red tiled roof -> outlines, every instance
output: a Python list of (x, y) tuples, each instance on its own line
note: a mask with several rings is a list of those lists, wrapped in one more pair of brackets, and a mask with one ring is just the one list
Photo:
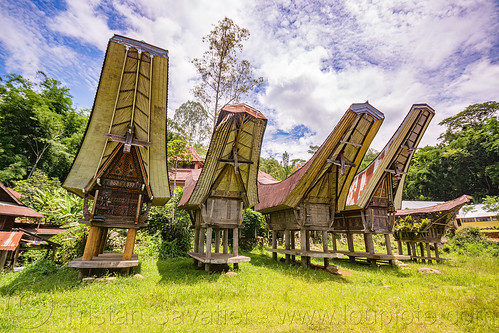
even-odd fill
[(188, 149), (191, 156), (192, 163), (193, 162), (204, 162), (203, 160), (197, 152), (192, 146), (189, 146)]
[(471, 201), (472, 197), (467, 195), (463, 195), (463, 196), (447, 202), (427, 207), (420, 208), (408, 209), (399, 210), (396, 212), (396, 216), (402, 216), (420, 214), (451, 211), (452, 210), (459, 209), (468, 202)]
[(181, 199), (179, 203), (178, 202), (178, 207), (182, 206), (182, 205), (186, 204), (192, 194), (202, 169), (192, 169), (192, 172), (189, 173), (185, 181), (184, 191)]
[(0, 232), (0, 250), (13, 251), (18, 247), (23, 234), (22, 232)]

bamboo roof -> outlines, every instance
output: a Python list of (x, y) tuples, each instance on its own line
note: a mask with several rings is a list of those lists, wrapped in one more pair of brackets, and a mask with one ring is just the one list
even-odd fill
[[(109, 41), (102, 69), (99, 83), (92, 111), (82, 144), (65, 181), (62, 187), (82, 197), (93, 186), (100, 171), (107, 160), (119, 145), (128, 144), (136, 148), (144, 167), (147, 191), (152, 194), (152, 205), (164, 205), (170, 197), (170, 193), (167, 169), (166, 136), (168, 66), (168, 51), (146, 43), (115, 34)], [(126, 143), (125, 138), (131, 127), (133, 132), (133, 141)]]
[(393, 202), (396, 210), (401, 208), (403, 186), (408, 168), (413, 155), (425, 131), (434, 115), (434, 110), (426, 104), (414, 104), (405, 118), (395, 133), (375, 160), (367, 167), (355, 177), (349, 190), (346, 210), (366, 208), (376, 190), (388, 173), (395, 175), (392, 190), (394, 195)]
[(257, 110), (245, 104), (223, 106), (220, 112), (205, 160), (204, 165), (200, 172), (193, 170), (191, 176), (187, 178), (184, 193), (179, 203), (179, 207), (183, 209), (199, 209), (214, 189), (222, 193), (240, 193), (245, 207), (251, 207), (258, 203), (257, 184), (257, 175), (262, 139), (266, 127), (267, 119)]
[(263, 213), (296, 207), (324, 176), (329, 171), (336, 172), (335, 181), (336, 187), (334, 195), (337, 207), (344, 207), (349, 186), (355, 175), (365, 153), (382, 123), (384, 118), (383, 114), (368, 103), (351, 104), (334, 129), (318, 150), (306, 164), (286, 179), (280, 182), (274, 182), (262, 173), (259, 179), (259, 196), (260, 202), (254, 209)]

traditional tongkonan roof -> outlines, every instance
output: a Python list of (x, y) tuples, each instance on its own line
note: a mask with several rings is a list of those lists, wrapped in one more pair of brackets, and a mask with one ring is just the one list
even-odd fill
[(419, 215), (417, 216), (432, 214), (436, 213), (440, 214), (444, 214), (451, 211), (455, 211), (457, 213), (461, 208), (463, 206), (470, 201), (471, 201), (472, 197), (468, 195), (462, 195), (462, 196), (450, 201), (435, 205), (427, 207), (420, 208), (408, 209), (397, 210), (396, 216)]
[(365, 208), (369, 203), (374, 193), (380, 185), (382, 180), (386, 175), (386, 173), (391, 173), (395, 175), (393, 184), (394, 202), (395, 209), (400, 209), (402, 200), (402, 196), (403, 186), (408, 168), (413, 155), (425, 131), (434, 115), (434, 110), (426, 104), (414, 104), (398, 129), (378, 156), (369, 166), (357, 175), (353, 181), (348, 194), (346, 210)]
[(338, 168), (336, 197), (338, 207), (344, 207), (349, 186), (370, 144), (378, 130), (384, 118), (383, 114), (368, 103), (361, 103), (351, 105), (334, 129), (322, 145), (306, 164), (286, 179), (280, 182), (275, 182), (263, 174), (259, 178), (259, 197), (260, 203), (256, 206), (255, 210), (266, 213), (296, 206), (326, 172), (332, 167)]
[(193, 170), (191, 174), (187, 179), (183, 195), (178, 206), (183, 209), (196, 209), (200, 207), (215, 188), (217, 196), (234, 195), (241, 196), (245, 207), (251, 207), (258, 203), (257, 182), (257, 176), (261, 145), (267, 122), (266, 118), (257, 110), (245, 104), (223, 106), (219, 115), (202, 170)]
[(130, 153), (131, 146), (134, 157), (140, 160), (142, 179), (153, 205), (164, 205), (170, 196), (167, 168), (166, 141), (166, 130), (168, 67), (168, 51), (149, 44), (121, 36), (115, 35), (109, 42), (92, 111), (82, 144), (63, 186), (68, 190), (80, 196), (91, 189), (105, 170), (112, 157), (120, 149)]

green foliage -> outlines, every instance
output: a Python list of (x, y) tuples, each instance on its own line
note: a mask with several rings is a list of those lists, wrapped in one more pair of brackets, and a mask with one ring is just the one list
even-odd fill
[(404, 218), (400, 218), (395, 222), (393, 235), (396, 239), (407, 238), (411, 238), (409, 239), (415, 238), (422, 235), (422, 231), (427, 227), (430, 222), (428, 219), (415, 220), (409, 215)]
[(372, 148), (369, 148), (364, 156), (362, 161), (358, 169), (358, 172), (360, 172), (364, 170), (368, 165), (378, 157), (379, 153), (379, 152)]
[(492, 212), (498, 212), (499, 210), (499, 196), (486, 196), (483, 200), (484, 207), (487, 211)]
[(45, 215), (45, 222), (52, 224), (70, 226), (76, 226), (78, 222), (83, 216), (83, 199), (67, 191), (61, 187), (59, 181), (54, 178), (51, 179), (40, 172), (35, 172), (32, 177), (26, 180), (19, 181), (14, 189), (22, 194), (21, 201), (29, 207)]
[(467, 255), (478, 256), (488, 254), (497, 257), (499, 256), (499, 245), (489, 240), (481, 233), (479, 228), (475, 227), (463, 227), (465, 228), (458, 229), (448, 243), (447, 249), (451, 252), (455, 252), (461, 254)]
[(269, 174), (274, 178), (277, 180), (282, 180), (286, 178), (286, 173), (284, 169), (281, 165), (276, 159), (272, 157), (266, 158), (260, 157), (259, 168), (260, 170)]
[(191, 247), (192, 233), (191, 228), (191, 222), (187, 211), (177, 209), (177, 206), (183, 193), (183, 188), (177, 187), (171, 200), (164, 207), (152, 207), (147, 220), (148, 226), (145, 230), (151, 235), (161, 235), (161, 242), (159, 256), (161, 258), (168, 258), (182, 256), (186, 256)]
[(15, 181), (31, 175), (38, 168), (51, 177), (56, 177), (61, 180), (68, 172), (79, 145), (86, 126), (87, 118), (82, 111), (76, 111), (73, 107), (69, 90), (61, 86), (59, 82), (39, 72), (42, 78), (40, 82), (36, 84), (19, 75), (11, 74), (0, 78), (0, 117), (2, 124), (0, 128), (0, 181), (12, 186)]
[(83, 224), (79, 224), (79, 225), (69, 228), (62, 233), (59, 234), (52, 237), (51, 240), (61, 245), (61, 246), (56, 249), (54, 261), (59, 264), (63, 265), (67, 263), (72, 260), (82, 256), (84, 249), (89, 228)]
[(208, 50), (205, 51), (201, 59), (195, 58), (192, 62), (201, 78), (201, 82), (194, 87), (194, 94), (203, 104), (214, 124), (215, 124), (219, 111), (222, 106), (236, 102), (251, 91), (258, 88), (263, 82), (263, 78), (255, 78), (249, 61), (245, 60), (238, 60), (238, 53), (242, 52), (243, 42), (248, 39), (250, 34), (248, 30), (240, 27), (227, 17), (219, 22), (208, 35), (203, 38), (203, 42), (208, 44)]
[(21, 193), (20, 201), (27, 206), (32, 208), (36, 210), (37, 198), (39, 194), (39, 191), (54, 191), (60, 188), (61, 184), (59, 180), (55, 178), (51, 178), (42, 172), (38, 170), (36, 170), (29, 179), (25, 180), (18, 181), (15, 186), (14, 190)]
[(208, 120), (208, 114), (204, 108), (199, 102), (187, 101), (180, 106), (175, 112), (173, 119), (176, 125), (172, 127), (179, 135), (189, 145), (204, 143), (209, 136), (210, 130), (210, 126)]
[(471, 105), (455, 116), (444, 119), (441, 124), (447, 126), (447, 130), (441, 137), (444, 142), (434, 147), (429, 146), (419, 150), (415, 153), (408, 172), (404, 193), (404, 197), (408, 199), (416, 199), (423, 197), (433, 200), (450, 200), (467, 193), (478, 199), (488, 196), (494, 196), (499, 195), (499, 121), (496, 115), (498, 108), (498, 102), (487, 102), (487, 103)]
[(168, 160), (168, 164), (170, 168), (177, 168), (178, 162), (190, 162), (192, 157), (186, 145), (185, 141), (178, 139), (173, 139), (175, 140), (168, 141), (167, 144)]
[(240, 237), (240, 248), (244, 250), (250, 250), (254, 248), (258, 243), (258, 237), (265, 237), (268, 231), (266, 223), (264, 218), (262, 214), (251, 209), (246, 209), (243, 216), (243, 223), (244, 227), (241, 232)]

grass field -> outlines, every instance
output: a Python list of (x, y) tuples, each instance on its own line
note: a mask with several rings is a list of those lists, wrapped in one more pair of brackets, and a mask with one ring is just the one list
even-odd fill
[[(145, 279), (136, 279), (130, 276), (117, 278), (113, 283), (81, 283), (77, 278), (77, 271), (66, 267), (60, 268), (51, 273), (40, 271), (25, 271), (0, 274), (0, 331), (13, 331), (61, 332), (66, 331), (143, 332), (180, 331), (192, 332), (282, 332), (349, 331), (356, 332), (379, 331), (419, 332), (468, 331), (499, 332), (499, 259), (489, 256), (480, 257), (454, 256), (451, 261), (436, 265), (410, 263), (410, 269), (386, 266), (373, 267), (336, 260), (332, 262), (348, 273), (344, 276), (335, 276), (321, 270), (290, 266), (271, 260), (270, 255), (254, 250), (250, 263), (241, 264), (237, 276), (229, 277), (222, 274), (207, 274), (194, 268), (191, 260), (186, 258), (163, 261), (143, 260), (139, 271)], [(423, 275), (416, 272), (419, 267), (433, 267), (442, 271), (442, 275)]]

